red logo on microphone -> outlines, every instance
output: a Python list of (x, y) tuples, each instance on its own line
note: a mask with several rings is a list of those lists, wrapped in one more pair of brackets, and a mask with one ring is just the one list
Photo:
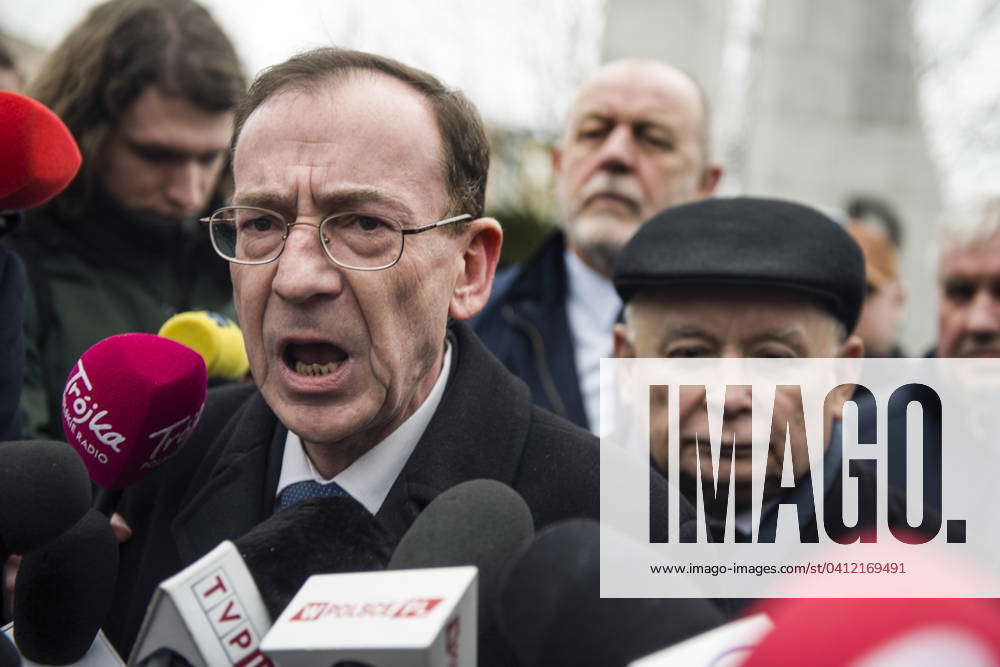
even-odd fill
[(306, 603), (291, 617), (290, 621), (316, 621), (326, 617), (343, 618), (372, 618), (376, 617), (395, 618), (421, 618), (427, 616), (442, 602), (444, 598), (416, 598), (404, 601), (357, 603), (311, 602)]

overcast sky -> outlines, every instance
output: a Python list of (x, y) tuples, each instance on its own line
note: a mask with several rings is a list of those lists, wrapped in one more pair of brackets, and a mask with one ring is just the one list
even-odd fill
[[(202, 0), (236, 41), (237, 48), (251, 74), (296, 52), (318, 45), (335, 44), (382, 53), (431, 71), (451, 85), (464, 89), (492, 123), (537, 131), (543, 137), (556, 131), (579, 81), (599, 63), (604, 0), (562, 0), (539, 2), (532, 0), (440, 0), (421, 2), (394, 0)], [(921, 96), (930, 139), (950, 198), (1000, 189), (1000, 68), (997, 53), (1000, 43), (1000, 0), (915, 0), (917, 33), (921, 47)], [(0, 28), (49, 48), (94, 4), (94, 0), (1, 0)]]
[[(492, 123), (553, 132), (581, 79), (598, 63), (603, 22), (603, 0), (560, 0), (552, 3), (529, 0), (436, 0), (428, 3), (397, 0), (201, 0), (232, 37), (250, 74), (304, 49), (333, 44), (381, 53), (432, 72), (450, 85), (463, 89)], [(50, 49), (96, 2), (92, 0), (0, 0), (0, 28)]]

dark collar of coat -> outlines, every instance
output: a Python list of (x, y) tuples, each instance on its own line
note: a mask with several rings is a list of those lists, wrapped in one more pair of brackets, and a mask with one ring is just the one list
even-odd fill
[[(423, 508), (441, 492), (463, 481), (487, 477), (511, 485), (515, 480), (531, 422), (531, 405), (528, 389), (497, 362), (465, 324), (454, 323), (448, 327), (452, 348), (452, 370), (439, 407), (377, 515), (393, 534), (400, 537)], [(185, 500), (172, 526), (180, 557), (189, 563), (213, 548), (221, 541), (238, 537), (271, 515), (286, 432), (257, 391), (252, 393), (213, 441), (200, 470), (195, 474), (190, 497)]]
[(506, 291), (505, 295), (497, 299), (498, 301), (523, 300), (537, 301), (544, 304), (564, 304), (568, 293), (568, 280), (564, 255), (566, 247), (564, 233), (558, 229), (546, 238), (531, 257), (518, 267), (512, 269), (518, 273)]

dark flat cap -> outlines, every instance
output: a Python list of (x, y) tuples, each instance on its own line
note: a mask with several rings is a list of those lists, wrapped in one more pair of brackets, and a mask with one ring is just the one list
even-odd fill
[(742, 197), (709, 199), (666, 209), (645, 222), (618, 255), (613, 276), (614, 286), (625, 303), (640, 290), (687, 285), (741, 285), (783, 288), (799, 293), (826, 308), (851, 332), (857, 322), (865, 292), (864, 260), (859, 246), (842, 227), (817, 210), (792, 202), (768, 199)]

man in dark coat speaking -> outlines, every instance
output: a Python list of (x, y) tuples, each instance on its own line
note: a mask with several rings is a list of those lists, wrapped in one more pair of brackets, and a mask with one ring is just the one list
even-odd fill
[[(569, 517), (598, 517), (598, 442), (588, 433), (532, 405), (527, 387), (503, 368), (462, 323), (487, 303), (502, 240), (500, 223), (483, 215), (489, 146), (478, 114), (468, 101), (427, 74), (383, 57), (339, 49), (318, 49), (269, 69), (252, 85), (246, 105), (238, 112), (234, 154), (234, 205), (215, 212), (208, 221), (215, 250), (231, 263), (234, 297), (256, 386), (229, 387), (210, 396), (197, 431), (174, 460), (125, 494), (121, 512), (134, 532), (124, 546), (115, 609), (106, 629), (120, 650), (128, 651), (155, 585), (225, 540), (239, 537), (281, 508), (332, 483), (359, 501), (398, 540), (429, 501), (453, 485), (476, 478), (494, 478), (518, 490), (530, 507), (536, 528)], [(665, 484), (652, 484), (653, 503), (666, 502)], [(693, 515), (685, 505), (682, 519)]]

